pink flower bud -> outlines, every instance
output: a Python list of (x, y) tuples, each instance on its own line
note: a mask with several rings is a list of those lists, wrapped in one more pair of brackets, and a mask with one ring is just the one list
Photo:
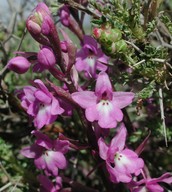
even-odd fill
[(47, 35), (50, 33), (50, 30), (54, 24), (52, 17), (51, 19), (51, 14), (49, 8), (43, 3), (39, 3), (35, 9), (33, 13), (34, 14), (31, 14), (27, 20), (26, 24), (28, 31), (32, 34), (30, 35), (37, 34), (41, 34), (41, 33), (46, 36)]
[(27, 23), (27, 25), (28, 31), (32, 31), (34, 35), (35, 34), (40, 34), (41, 32), (41, 28), (38, 24), (31, 20), (30, 19)]
[(93, 30), (93, 34), (96, 39), (100, 38), (102, 31), (102, 29), (98, 28), (94, 28)]
[(67, 48), (67, 42), (66, 41), (62, 41), (61, 43), (60, 41), (60, 46), (62, 51), (66, 53), (67, 53), (68, 49)]
[(22, 74), (26, 72), (29, 68), (31, 64), (27, 59), (21, 56), (18, 56), (13, 58), (8, 62), (7, 66), (9, 69), (17, 73)]
[(70, 13), (68, 7), (69, 6), (64, 6), (59, 10), (60, 12), (59, 13), (61, 22), (64, 26), (68, 27), (70, 24), (69, 17), (70, 19)]
[(41, 2), (36, 6), (35, 10), (38, 12), (42, 12), (41, 13), (45, 12), (50, 15), (51, 15), (51, 13), (49, 9), (45, 3)]
[(55, 56), (53, 52), (50, 48), (46, 47), (44, 47), (38, 52), (37, 56), (38, 62), (42, 65), (47, 69), (54, 66), (56, 64), (56, 60)]

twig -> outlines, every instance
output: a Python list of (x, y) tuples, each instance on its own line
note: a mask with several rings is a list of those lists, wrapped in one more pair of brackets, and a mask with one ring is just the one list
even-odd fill
[[(10, 40), (13, 35), (15, 28), (17, 17), (17, 13), (18, 12), (14, 13), (13, 17), (12, 15), (12, 20), (10, 24), (9, 23), (8, 31), (10, 34), (7, 38), (7, 39), (3, 41), (3, 44), (7, 43), (9, 40), (9, 38)], [(12, 30), (11, 31), (11, 29), (12, 29)]]
[(9, 57), (8, 56), (8, 55), (2, 43), (3, 42), (0, 42), (0, 46), (5, 58)]
[(172, 49), (172, 45), (165, 42), (164, 41), (159, 32), (158, 29), (156, 30), (157, 38), (158, 38), (160, 42), (163, 47), (168, 47), (166, 48)]
[(11, 179), (10, 175), (9, 175), (4, 167), (0, 161), (0, 167), (10, 182), (11, 180)]
[(90, 15), (95, 17), (96, 18), (100, 18), (100, 16), (99, 16), (90, 10), (79, 4), (72, 0), (62, 0), (61, 2), (69, 5), (73, 8), (84, 12)]
[(164, 111), (163, 98), (162, 88), (159, 88), (159, 96), (160, 110), (162, 123), (163, 129), (165, 140), (166, 147), (168, 147), (167, 134), (166, 126), (165, 121)]
[(145, 62), (145, 59), (142, 60), (133, 65), (133, 67), (134, 67)]
[(4, 186), (0, 188), (0, 192), (2, 192), (6, 190), (8, 188), (13, 185), (11, 182), (8, 182), (8, 183), (4, 185)]
[(5, 65), (0, 71), (0, 80), (3, 74), (6, 70), (7, 69), (7, 65)]
[(22, 43), (27, 32), (27, 29), (25, 28), (23, 33), (19, 44), (17, 50), (18, 52), (20, 50)]
[(126, 43), (130, 45), (134, 48), (140, 53), (143, 53), (143, 51), (133, 43), (129, 41), (125, 41)]

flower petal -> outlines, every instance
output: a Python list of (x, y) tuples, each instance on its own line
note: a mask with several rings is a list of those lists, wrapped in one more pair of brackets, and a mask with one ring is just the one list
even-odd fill
[(33, 144), (33, 145), (25, 147), (19, 152), (24, 156), (28, 158), (36, 158), (36, 157), (41, 155), (43, 150), (43, 148), (35, 144)]
[(111, 128), (116, 127), (117, 123), (116, 121), (116, 117), (115, 115), (116, 111), (115, 111), (113, 106), (111, 102), (102, 100), (102, 101), (97, 104), (96, 108), (98, 115), (98, 123), (101, 128)]
[(146, 185), (146, 187), (149, 191), (150, 192), (164, 192), (164, 189), (158, 184), (151, 184), (149, 185), (150, 184)]
[(43, 127), (44, 125), (48, 124), (51, 114), (50, 112), (51, 108), (52, 107), (48, 105), (48, 106), (41, 107), (38, 112), (38, 113), (35, 118), (34, 121), (34, 126), (38, 128), (39, 129)]
[(38, 88), (44, 92), (47, 96), (51, 97), (51, 93), (49, 92), (47, 88), (44, 84), (40, 79), (36, 79), (35, 81), (34, 79), (34, 82)]
[(41, 185), (41, 190), (39, 191), (46, 192), (55, 192), (56, 191), (53, 184), (48, 178), (48, 177), (43, 175), (39, 175), (38, 178), (39, 181)]
[(88, 108), (86, 108), (85, 113), (85, 115), (88, 121), (92, 122), (98, 120), (98, 113), (96, 109), (96, 105), (94, 105)]
[(77, 103), (83, 108), (85, 109), (91, 107), (96, 104), (97, 97), (96, 96), (94, 93), (95, 92), (89, 91), (82, 91), (80, 92), (76, 92), (72, 94), (72, 96), (73, 100)]
[(117, 107), (121, 109), (125, 107), (131, 103), (134, 97), (134, 93), (130, 92), (113, 92), (113, 104)]
[(105, 141), (101, 138), (99, 138), (98, 142), (99, 150), (99, 154), (102, 159), (106, 160), (107, 158), (108, 147), (105, 143)]
[(65, 140), (61, 140), (58, 139), (54, 140), (54, 146), (55, 150), (60, 152), (64, 154), (67, 153), (68, 149), (69, 151), (69, 141)]
[(46, 135), (38, 131), (35, 130), (31, 132), (34, 136), (36, 136), (37, 139), (36, 142), (37, 145), (45, 148), (46, 149), (51, 149), (53, 146), (53, 141)]
[(126, 173), (126, 174), (119, 172), (121, 171), (116, 170), (115, 166), (114, 168), (108, 163), (106, 163), (106, 166), (108, 171), (110, 175), (110, 180), (115, 183), (121, 182), (128, 183), (130, 182), (132, 178), (131, 174)]
[(44, 92), (40, 90), (37, 90), (34, 94), (35, 97), (41, 102), (45, 104), (47, 104), (51, 103), (51, 97), (48, 96), (50, 95), (48, 95)]
[(60, 107), (59, 102), (54, 96), (52, 99), (51, 110), (51, 114), (54, 115), (62, 114), (64, 111), (64, 109)]
[(43, 157), (43, 155), (39, 156), (39, 157), (34, 159), (34, 163), (37, 168), (40, 169), (44, 170), (46, 167), (46, 163)]
[(96, 83), (95, 92), (98, 97), (102, 97), (102, 95), (104, 92), (108, 93), (108, 94), (110, 98), (107, 99), (111, 99), (112, 90), (112, 86), (108, 75), (106, 75), (108, 74), (104, 72), (100, 72), (97, 79)]
[(118, 132), (114, 138), (112, 140), (110, 144), (110, 149), (118, 148), (119, 152), (120, 151), (124, 149), (127, 133), (127, 131), (124, 125), (125, 124), (121, 124), (120, 128)]
[(67, 164), (65, 156), (60, 152), (54, 151), (47, 151), (44, 156), (44, 157), (46, 164), (47, 170), (51, 173), (56, 176), (58, 173), (58, 168), (63, 169), (65, 168)]

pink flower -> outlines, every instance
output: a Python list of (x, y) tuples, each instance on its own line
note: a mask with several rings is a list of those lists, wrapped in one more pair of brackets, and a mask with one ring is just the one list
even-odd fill
[(162, 177), (156, 178), (151, 178), (143, 179), (137, 182), (133, 181), (130, 184), (129, 182), (129, 187), (131, 191), (132, 192), (148, 192), (146, 191), (153, 192), (164, 192), (164, 190), (158, 183), (164, 182), (162, 183), (172, 184), (172, 174), (168, 173), (166, 173), (161, 176)]
[(96, 72), (97, 70), (101, 71), (105, 71), (107, 70), (107, 66), (104, 64), (107, 64), (108, 60), (108, 58), (102, 51), (98, 46), (97, 42), (90, 36), (84, 35), (83, 45), (81, 49), (77, 54), (76, 61), (76, 69), (79, 71), (84, 71), (86, 72), (86, 76), (95, 78), (96, 76)]
[(34, 67), (34, 71), (39, 72), (43, 71), (44, 69), (48, 69), (54, 67), (56, 63), (56, 59), (52, 49), (48, 47), (44, 46), (40, 49), (40, 50), (37, 55), (37, 62), (38, 62)]
[(113, 92), (111, 83), (108, 76), (105, 72), (101, 72), (98, 76), (96, 84), (95, 92), (91, 91), (86, 91), (76, 92), (72, 94), (72, 97), (76, 103), (78, 103), (81, 107), (85, 109), (85, 113), (87, 120), (91, 122), (98, 121), (99, 126), (102, 128), (111, 128), (116, 127), (117, 123), (118, 122), (122, 121), (123, 117), (123, 113), (122, 113), (121, 109), (125, 107), (131, 103), (134, 96), (134, 93), (130, 92)]
[(58, 174), (58, 169), (62, 169), (66, 168), (67, 163), (64, 155), (68, 150), (69, 146), (69, 142), (65, 140), (61, 140), (55, 139), (57, 140), (52, 140), (47, 136), (38, 131), (32, 131), (32, 134), (36, 136), (37, 139), (33, 145), (31, 146), (26, 147), (21, 150), (21, 154), (26, 157), (29, 158), (34, 158), (34, 162), (35, 166), (39, 169), (44, 170), (47, 175), (52, 175), (57, 176)]
[(8, 62), (7, 66), (9, 69), (17, 73), (22, 74), (26, 72), (27, 72), (30, 67), (31, 63), (24, 57), (20, 56), (18, 56), (13, 58)]
[(41, 186), (40, 188), (40, 192), (57, 192), (61, 189), (62, 185), (62, 182), (61, 177), (57, 176), (56, 179), (55, 183), (53, 183), (48, 177), (43, 175), (39, 175), (38, 178), (39, 181)]
[(21, 100), (21, 104), (22, 106), (27, 112), (32, 119), (33, 117), (34, 126), (38, 128), (39, 129), (43, 127), (43, 126), (51, 123), (55, 121), (57, 117), (57, 115), (62, 114), (64, 111), (65, 110), (61, 108), (59, 104), (59, 101), (53, 96), (51, 92), (49, 92), (47, 88), (41, 80), (38, 79), (34, 81), (35, 87), (31, 86), (27, 86), (23, 88), (23, 89), (18, 95), (18, 96)]
[(105, 144), (105, 142), (103, 138), (99, 138), (98, 142), (99, 150), (100, 157), (106, 161), (106, 166), (108, 171), (110, 175), (110, 180), (115, 183), (121, 182), (128, 183), (132, 180), (132, 174), (137, 175), (139, 174), (144, 165), (144, 163), (142, 159), (137, 157), (139, 156), (133, 151), (129, 149), (125, 148), (124, 149), (125, 145), (127, 131), (123, 124), (122, 124), (117, 134), (111, 141), (110, 145)]

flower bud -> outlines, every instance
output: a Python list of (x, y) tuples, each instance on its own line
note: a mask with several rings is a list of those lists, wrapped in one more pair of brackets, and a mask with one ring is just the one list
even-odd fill
[(51, 67), (54, 67), (55, 63), (56, 65), (56, 60), (55, 56), (53, 52), (50, 48), (47, 47), (43, 47), (38, 53), (37, 55), (37, 59), (39, 63), (40, 64), (42, 65), (47, 69)]
[(122, 37), (122, 33), (119, 29), (115, 28), (111, 28), (111, 26), (107, 25), (105, 26), (100, 27), (102, 28), (94, 28), (93, 31), (93, 36), (98, 40), (100, 44), (106, 45), (110, 45), (115, 42), (119, 41)]
[(67, 43), (67, 41), (61, 41), (60, 44), (61, 50), (66, 53), (68, 52)]
[(112, 57), (116, 55), (116, 54), (123, 53), (125, 52), (127, 48), (127, 44), (126, 43), (124, 40), (120, 40), (116, 42), (114, 42), (108, 46), (102, 46), (102, 48), (106, 55), (111, 56), (112, 56)]
[(36, 9), (35, 7), (36, 12), (41, 12), (43, 15), (45, 11), (46, 13), (44, 14), (48, 14), (51, 15), (51, 13), (49, 9), (45, 3), (41, 2), (36, 6)]
[(54, 24), (53, 20), (52, 20), (50, 11), (46, 5), (47, 4), (41, 3), (39, 3), (36, 7), (33, 13), (33, 14), (30, 15), (26, 22), (26, 26), (29, 32), (30, 32), (32, 36), (36, 35), (40, 34), (41, 36), (41, 33), (46, 36), (47, 35), (50, 33), (50, 30)]
[(63, 6), (59, 11), (60, 18), (61, 22), (64, 26), (68, 27), (70, 24), (69, 17), (70, 19), (70, 13), (68, 7), (69, 6)]
[(101, 35), (99, 39), (100, 43), (103, 43), (108, 45), (114, 42), (115, 42), (119, 41), (122, 37), (122, 34), (120, 30), (118, 29), (110, 29), (102, 31)]
[(116, 50), (118, 53), (122, 53), (126, 51), (127, 50), (127, 46), (126, 42), (122, 39), (123, 40), (120, 40), (114, 44), (116, 44)]
[(8, 62), (7, 66), (9, 69), (17, 73), (22, 74), (26, 72), (29, 68), (31, 64), (27, 59), (21, 56), (18, 56), (13, 58)]
[(102, 31), (102, 29), (101, 28), (97, 28), (97, 27), (93, 29), (93, 35), (95, 39), (99, 39), (101, 35)]
[(27, 23), (27, 27), (28, 31), (32, 31), (32, 33), (34, 33), (36, 35), (41, 33), (41, 27), (35, 22), (31, 20), (30, 19)]

